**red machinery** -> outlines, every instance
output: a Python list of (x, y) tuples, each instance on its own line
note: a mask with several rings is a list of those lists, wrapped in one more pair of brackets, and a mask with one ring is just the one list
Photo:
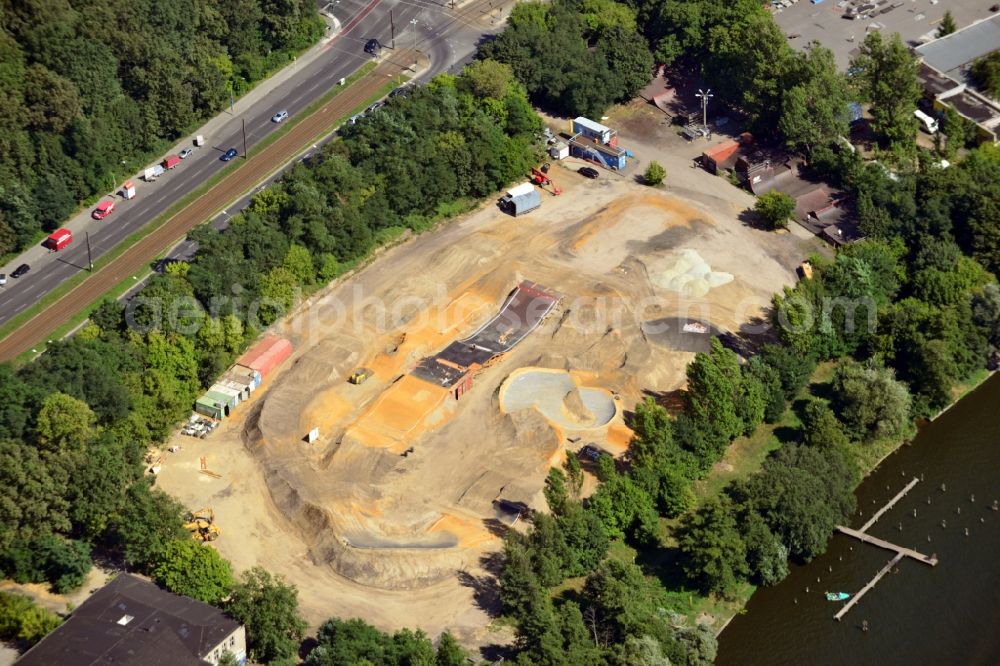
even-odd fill
[(536, 168), (532, 168), (531, 172), (532, 180), (533, 182), (544, 189), (548, 186), (552, 189), (546, 190), (555, 195), (560, 195), (561, 191), (547, 175), (549, 168), (549, 164), (546, 163), (542, 165), (541, 169)]

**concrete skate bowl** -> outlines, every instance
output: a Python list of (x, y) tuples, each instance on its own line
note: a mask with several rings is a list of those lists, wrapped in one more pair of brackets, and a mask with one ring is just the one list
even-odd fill
[(512, 373), (500, 388), (499, 398), (502, 411), (510, 413), (525, 409), (534, 408), (556, 426), (565, 430), (586, 430), (604, 428), (618, 415), (619, 406), (610, 391), (601, 388), (579, 387), (567, 371), (538, 368), (523, 368)]
[(689, 352), (706, 352), (710, 350), (712, 338), (722, 335), (723, 331), (709, 323), (693, 319), (677, 317), (667, 317), (642, 323), (642, 332), (651, 343), (673, 350)]

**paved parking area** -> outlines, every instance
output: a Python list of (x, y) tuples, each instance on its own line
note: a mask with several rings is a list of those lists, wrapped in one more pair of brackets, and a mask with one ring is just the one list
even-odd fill
[(865, 20), (854, 20), (843, 18), (848, 0), (827, 0), (815, 5), (808, 0), (799, 0), (789, 7), (775, 11), (775, 20), (789, 38), (793, 48), (804, 49), (811, 41), (818, 41), (834, 52), (838, 65), (845, 70), (868, 31), (878, 29), (888, 36), (897, 31), (904, 41), (914, 46), (932, 38), (945, 12), (950, 9), (959, 29), (991, 15), (990, 9), (998, 0), (890, 0), (879, 3), (883, 7), (902, 4), (887, 13)]

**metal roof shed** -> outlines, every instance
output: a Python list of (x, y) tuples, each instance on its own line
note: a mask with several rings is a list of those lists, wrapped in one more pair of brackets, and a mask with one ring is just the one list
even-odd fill
[(234, 396), (218, 391), (214, 385), (206, 392), (205, 397), (209, 398), (214, 401), (223, 405), (223, 410), (225, 415), (228, 416), (230, 412), (238, 403), (238, 402)]
[(258, 371), (240, 364), (236, 364), (228, 371), (239, 376), (246, 376), (251, 382), (251, 391), (252, 391), (259, 387), (261, 382), (261, 375)]
[(243, 365), (259, 372), (265, 378), (269, 373), (291, 355), (292, 349), (291, 343), (287, 340), (270, 334), (262, 340), (237, 360), (238, 364)]
[(236, 392), (239, 401), (241, 402), (249, 398), (249, 386), (244, 382), (238, 381), (224, 374), (216, 380), (216, 385), (224, 387)]
[(232, 408), (238, 406), (241, 401), (241, 397), (242, 391), (238, 389), (217, 381), (217, 382), (210, 387), (210, 392), (214, 392), (222, 394), (229, 397), (232, 401), (227, 403)]
[(198, 398), (195, 403), (194, 410), (198, 413), (216, 419), (222, 419), (225, 415), (225, 408), (223, 404), (213, 399), (207, 394)]

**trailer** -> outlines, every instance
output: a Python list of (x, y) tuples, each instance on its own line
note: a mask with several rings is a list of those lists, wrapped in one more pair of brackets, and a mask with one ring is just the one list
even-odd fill
[(170, 155), (165, 158), (162, 163), (163, 168), (167, 170), (173, 169), (181, 163), (181, 158), (177, 155)]
[(498, 202), (500, 209), (515, 217), (529, 212), (541, 206), (541, 199), (539, 193), (531, 182), (527, 182), (512, 188)]
[(124, 183), (121, 190), (121, 194), (124, 199), (128, 200), (134, 198), (136, 195), (136, 189), (134, 183), (130, 180)]
[(49, 235), (44, 244), (52, 251), (58, 251), (70, 245), (73, 240), (72, 232), (69, 230), (61, 227)]
[(158, 164), (151, 167), (145, 169), (143, 176), (143, 179), (147, 182), (151, 182), (164, 173), (164, 167)]

